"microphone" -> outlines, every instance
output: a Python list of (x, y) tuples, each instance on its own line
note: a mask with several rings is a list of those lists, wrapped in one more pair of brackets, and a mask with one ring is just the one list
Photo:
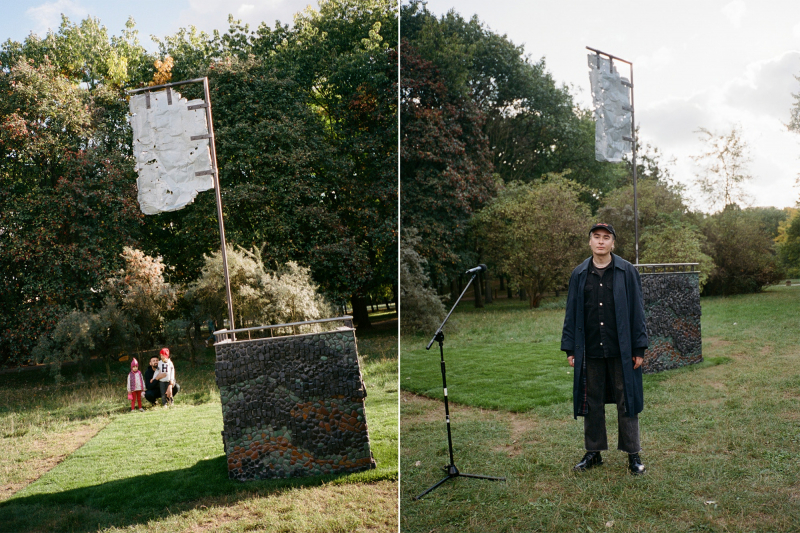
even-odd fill
[(487, 266), (485, 264), (481, 264), (478, 266), (473, 268), (466, 271), (465, 274), (468, 274), (478, 272), (484, 272), (487, 270)]

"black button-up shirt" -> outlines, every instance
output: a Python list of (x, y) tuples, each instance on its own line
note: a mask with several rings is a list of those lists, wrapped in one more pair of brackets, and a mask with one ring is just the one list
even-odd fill
[(586, 356), (591, 358), (614, 357), (620, 357), (620, 352), (613, 294), (614, 265), (613, 261), (603, 270), (597, 268), (594, 263), (590, 264), (584, 288), (584, 316)]
[[(614, 263), (612, 254), (612, 261), (605, 269), (598, 269), (591, 261), (588, 271), (584, 289), (584, 317), (585, 339), (585, 356), (591, 358), (617, 357), (621, 355), (619, 344), (613, 293)], [(633, 348), (633, 357), (644, 357), (645, 348)], [(574, 351), (567, 351), (567, 356), (574, 356)]]

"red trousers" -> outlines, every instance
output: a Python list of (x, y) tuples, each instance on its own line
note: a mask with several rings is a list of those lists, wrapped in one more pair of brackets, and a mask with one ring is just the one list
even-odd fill
[(142, 391), (134, 391), (130, 393), (133, 395), (133, 396), (131, 400), (131, 407), (132, 411), (135, 407), (135, 403), (138, 401), (138, 406), (141, 410), (142, 406), (142, 401), (141, 399), (142, 395)]

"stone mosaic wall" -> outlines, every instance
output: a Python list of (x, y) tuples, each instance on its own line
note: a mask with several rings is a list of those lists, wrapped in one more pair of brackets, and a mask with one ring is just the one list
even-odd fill
[(701, 325), (701, 312), (699, 288), (699, 272), (682, 272), (680, 273), (661, 273), (653, 274), (641, 273), (643, 295), (649, 341), (649, 347), (645, 354), (643, 369), (644, 373), (654, 373), (695, 363), (702, 362)]
[(370, 448), (364, 408), (366, 393), (358, 364), (355, 331), (350, 327), (330, 332), (216, 344), (216, 379), (221, 395), (224, 429), (222, 433), (230, 478), (242, 480), (311, 476), (333, 473), (353, 472), (375, 468)]

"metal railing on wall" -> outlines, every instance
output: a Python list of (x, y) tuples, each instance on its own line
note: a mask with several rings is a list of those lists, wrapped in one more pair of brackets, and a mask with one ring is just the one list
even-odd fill
[(633, 265), (638, 269), (640, 274), (656, 274), (679, 273), (699, 273), (698, 267), (700, 263), (666, 263), (662, 264), (639, 264)]
[[(353, 316), (343, 316), (340, 317), (272, 325), (267, 325), (245, 328), (240, 328), (231, 330), (225, 329), (221, 329), (214, 332), (215, 340), (215, 344), (223, 342), (232, 342), (232, 336), (237, 342), (256, 339), (265, 337), (268, 331), (270, 337), (283, 336), (298, 334), (323, 332), (328, 330), (323, 329), (323, 325), (328, 325), (334, 322), (342, 322), (343, 326), (347, 328), (353, 328)], [(244, 340), (244, 334), (248, 336)], [(314, 328), (315, 324), (319, 327)]]

